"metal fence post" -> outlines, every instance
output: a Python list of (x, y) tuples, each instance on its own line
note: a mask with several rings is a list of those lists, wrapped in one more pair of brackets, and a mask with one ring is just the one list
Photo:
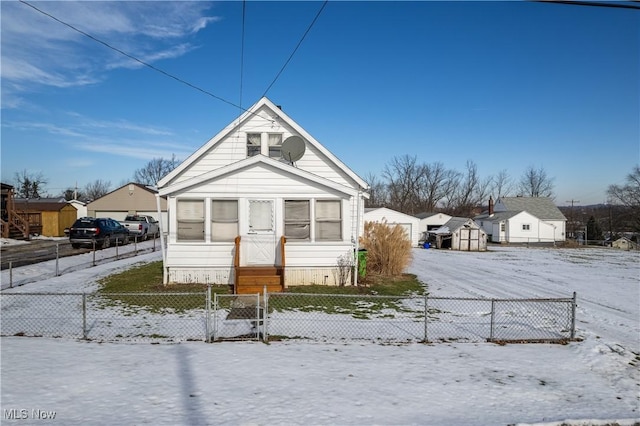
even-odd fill
[(86, 314), (86, 293), (82, 293), (82, 306), (83, 326), (83, 339), (87, 340), (87, 333)]
[(489, 341), (493, 341), (494, 337), (495, 316), (495, 301), (493, 298), (491, 301), (491, 311), (490, 330), (490, 334)]
[(264, 286), (263, 309), (263, 342), (267, 343), (268, 341), (268, 295), (267, 288), (268, 287)]
[(12, 261), (9, 261), (9, 288), (13, 288), (12, 272)]
[(424, 298), (424, 337), (423, 341), (424, 343), (428, 343), (428, 293), (425, 293)]
[(213, 323), (211, 341), (216, 341), (217, 339), (217, 320), (218, 298), (218, 293), (214, 293), (213, 296)]
[(56, 243), (56, 254), (55, 271), (55, 275), (56, 277), (60, 275), (59, 272), (59, 243)]
[(574, 340), (575, 336), (575, 332), (576, 312), (576, 292), (573, 292), (572, 304), (571, 309), (571, 327), (570, 340)]
[(115, 242), (116, 248), (115, 246), (116, 256), (116, 260), (120, 259), (119, 258), (119, 254), (118, 245), (119, 241), (117, 237), (116, 238)]
[(205, 340), (207, 343), (211, 343), (211, 332), (210, 328), (211, 316), (211, 284), (207, 285), (206, 298), (206, 314), (205, 325), (206, 333)]
[(95, 259), (96, 247), (96, 243), (95, 238), (92, 243), (92, 247), (93, 249), (92, 251), (93, 255), (92, 266), (96, 266)]

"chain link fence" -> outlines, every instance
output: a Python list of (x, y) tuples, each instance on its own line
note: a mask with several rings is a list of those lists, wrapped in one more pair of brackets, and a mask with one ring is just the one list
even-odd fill
[(282, 293), (269, 293), (249, 295), (213, 294), (210, 288), (205, 292), (171, 293), (0, 293), (0, 331), (3, 336), (16, 335), (78, 338), (105, 341), (183, 341), (260, 340), (303, 339), (321, 341), (430, 342), (566, 342), (575, 338), (575, 315), (576, 297), (552, 299), (505, 299), (382, 296)]

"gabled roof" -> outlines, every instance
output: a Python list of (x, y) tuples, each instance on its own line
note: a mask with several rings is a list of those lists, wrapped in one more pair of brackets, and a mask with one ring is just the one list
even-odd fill
[(75, 206), (69, 203), (65, 202), (59, 202), (53, 201), (45, 202), (47, 201), (34, 202), (23, 200), (25, 201), (15, 201), (15, 209), (19, 211), (21, 210), (30, 211), (58, 211), (62, 210), (65, 206), (72, 206), (75, 210)]
[(364, 210), (365, 214), (373, 212), (379, 210), (383, 213), (386, 213), (396, 215), (404, 216), (409, 220), (418, 220), (418, 218), (409, 214), (400, 212), (396, 210), (391, 209), (387, 207), (366, 207)]
[(454, 232), (461, 228), (466, 227), (472, 226), (473, 228), (477, 228), (477, 226), (472, 219), (463, 217), (452, 217), (443, 225), (431, 233), (440, 234), (449, 234)]
[(542, 220), (566, 220), (566, 218), (555, 204), (551, 198), (545, 197), (505, 197), (498, 199), (497, 203), (504, 205), (507, 211), (525, 211)]
[(444, 214), (446, 213), (434, 212), (422, 212), (417, 214), (414, 216), (420, 219), (423, 219), (434, 216), (440, 214)]
[(185, 160), (177, 167), (158, 182), (158, 187), (160, 188), (167, 185), (189, 167), (203, 156), (214, 146), (231, 133), (243, 126), (245, 122), (259, 111), (263, 107), (270, 109), (272, 113), (276, 115), (277, 119), (283, 121), (291, 127), (307, 141), (338, 167), (364, 190), (368, 189), (368, 184), (322, 145), (277, 106), (271, 102), (268, 98), (263, 97), (238, 118), (234, 120), (226, 127)]
[(339, 184), (331, 180), (316, 175), (262, 155), (256, 155), (217, 169), (211, 171), (181, 182), (161, 188), (159, 192), (160, 196), (165, 196), (175, 192), (187, 189), (224, 176), (233, 174), (239, 171), (259, 164), (291, 174), (342, 193), (353, 196), (357, 195), (357, 189)]
[(503, 212), (498, 212), (491, 215), (485, 214), (479, 215), (474, 217), (474, 220), (488, 220), (494, 222), (498, 221), (507, 220), (523, 212), (524, 211), (505, 211)]

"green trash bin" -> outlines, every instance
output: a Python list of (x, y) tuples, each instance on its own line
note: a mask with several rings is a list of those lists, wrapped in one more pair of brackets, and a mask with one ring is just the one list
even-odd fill
[(358, 275), (360, 278), (366, 276), (367, 250), (366, 249), (359, 249), (358, 252)]

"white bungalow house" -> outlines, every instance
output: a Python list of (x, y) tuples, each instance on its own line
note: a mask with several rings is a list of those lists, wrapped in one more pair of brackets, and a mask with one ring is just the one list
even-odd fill
[(554, 243), (566, 240), (566, 218), (549, 197), (502, 197), (497, 200), (494, 207), (493, 198), (489, 199), (489, 208), (487, 212), (473, 218), (489, 236), (492, 242), (509, 243)]
[(364, 221), (375, 222), (385, 222), (389, 225), (400, 225), (405, 231), (408, 237), (411, 241), (412, 246), (417, 247), (420, 236), (420, 232), (419, 228), (420, 220), (416, 217), (384, 207), (378, 208), (365, 208)]
[(178, 283), (192, 282), (233, 285), (236, 293), (261, 291), (265, 285), (272, 291), (282, 290), (286, 285), (324, 284), (333, 285), (338, 283), (338, 263), (342, 256), (353, 256), (363, 229), (364, 198), (368, 196), (368, 185), (270, 100), (264, 97), (206, 143), (158, 183), (159, 196), (167, 196), (168, 222), (162, 224), (167, 237), (163, 255), (165, 282)]

